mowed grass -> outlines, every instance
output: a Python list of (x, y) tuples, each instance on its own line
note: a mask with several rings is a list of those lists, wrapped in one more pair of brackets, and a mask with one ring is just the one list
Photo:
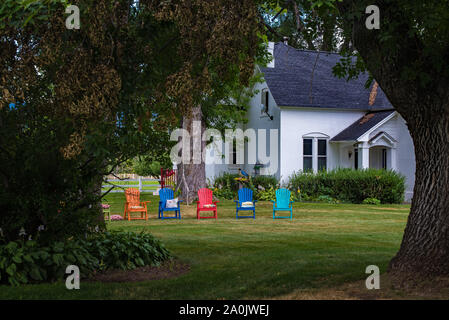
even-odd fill
[[(381, 272), (385, 271), (389, 261), (398, 250), (409, 211), (409, 205), (388, 205), (374, 206), (366, 205), (294, 203), (294, 220), (272, 220), (272, 205), (268, 202), (257, 203), (257, 219), (235, 219), (235, 204), (231, 201), (221, 201), (218, 207), (218, 220), (196, 220), (195, 205), (182, 206), (183, 220), (157, 220), (157, 197), (143, 194), (143, 200), (151, 200), (149, 221), (121, 221), (108, 223), (109, 230), (121, 230), (150, 232), (162, 241), (177, 258), (191, 265), (191, 272), (176, 278), (135, 283), (97, 283), (81, 282), (81, 290), (66, 290), (63, 282), (51, 284), (31, 285), (15, 288), (0, 285), (0, 299), (210, 299), (260, 299), (284, 297), (297, 290), (324, 289), (367, 278), (365, 271), (367, 266), (373, 264), (380, 267)], [(112, 214), (123, 214), (124, 194), (110, 194), (107, 198), (112, 206)]]

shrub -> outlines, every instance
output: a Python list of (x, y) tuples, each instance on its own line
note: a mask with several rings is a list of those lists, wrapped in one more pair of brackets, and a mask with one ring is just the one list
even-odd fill
[(126, 232), (107, 232), (98, 234), (87, 239), (73, 239), (62, 242), (55, 242), (50, 245), (42, 245), (39, 241), (31, 240), (16, 240), (0, 246), (0, 283), (8, 283), (12, 285), (53, 281), (63, 279), (67, 265), (75, 265), (79, 267), (81, 276), (86, 277), (93, 272), (116, 268), (125, 269), (130, 269), (146, 265), (156, 265), (170, 258), (170, 254), (164, 246), (150, 234)]
[[(236, 199), (239, 188), (239, 182), (234, 179), (241, 176), (238, 174), (223, 173), (223, 175), (215, 178), (214, 183), (208, 187), (214, 190), (214, 194), (216, 197), (230, 200), (232, 199)], [(251, 178), (248, 182), (243, 184), (244, 186), (249, 188), (253, 190), (255, 199), (262, 200), (268, 197), (264, 192), (278, 187), (278, 183), (277, 179), (273, 176), (257, 176)]]
[(227, 189), (234, 192), (237, 192), (239, 188), (239, 182), (234, 179), (240, 177), (240, 175), (238, 174), (223, 173), (222, 175), (215, 178), (213, 183), (213, 187), (219, 189)]
[(99, 270), (111, 269), (132, 269), (146, 265), (158, 265), (162, 262), (170, 258), (170, 254), (160, 241), (156, 239), (150, 234), (146, 233), (120, 232), (106, 232), (100, 234), (88, 242), (87, 249), (91, 255), (95, 257), (100, 261)]
[(267, 190), (271, 188), (277, 189), (275, 188), (277, 188), (279, 184), (277, 179), (273, 176), (256, 176), (251, 179), (253, 185), (255, 189), (258, 193), (261, 190)]
[(276, 196), (275, 194), (275, 190), (272, 186), (270, 189), (258, 191), (257, 195), (257, 199), (262, 201), (266, 201), (275, 200)]
[(295, 173), (289, 179), (288, 188), (293, 191), (301, 190), (302, 199), (316, 199), (320, 196), (328, 196), (344, 202), (357, 203), (362, 203), (364, 199), (371, 198), (375, 198), (381, 201), (381, 203), (403, 203), (405, 187), (405, 177), (398, 173), (391, 171), (372, 169), (362, 170), (338, 169), (327, 172), (324, 171), (316, 173)]
[(365, 204), (376, 205), (380, 205), (381, 203), (381, 201), (375, 198), (367, 198), (365, 199), (364, 199), (362, 203)]
[(33, 240), (23, 241), (18, 240), (12, 241), (5, 245), (0, 246), (0, 283), (8, 283), (16, 286), (22, 284), (50, 281), (64, 278), (66, 266), (71, 265), (77, 265), (80, 269), (81, 275), (88, 275), (99, 266), (99, 260), (90, 254), (85, 241), (77, 241), (55, 242), (48, 246), (40, 246), (38, 242)]
[(332, 197), (328, 195), (320, 195), (316, 200), (317, 202), (330, 203), (335, 204), (340, 203), (340, 200), (335, 199)]
[(223, 173), (223, 175), (215, 178), (213, 184), (209, 185), (209, 188), (214, 189), (214, 197), (231, 200), (236, 198), (239, 187), (239, 182), (234, 179), (241, 176), (238, 174)]
[(224, 199), (231, 200), (235, 198), (237, 193), (227, 188), (214, 188), (213, 191), (215, 197), (220, 199)]

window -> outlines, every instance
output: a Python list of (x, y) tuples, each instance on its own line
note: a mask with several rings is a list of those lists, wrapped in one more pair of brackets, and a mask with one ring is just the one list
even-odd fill
[(358, 149), (354, 149), (354, 166), (355, 170), (358, 170), (358, 160), (359, 158), (358, 153)]
[(237, 164), (237, 143), (235, 139), (233, 139), (232, 149), (231, 154), (232, 164), (235, 165)]
[(385, 169), (386, 171), (387, 167), (387, 149), (382, 149), (382, 169)]
[(322, 139), (318, 139), (318, 171), (326, 170), (327, 168), (327, 140)]
[(327, 160), (328, 144), (329, 136), (323, 133), (319, 132), (312, 132), (302, 136), (303, 140), (303, 171), (314, 171), (327, 170)]
[(303, 139), (303, 170), (304, 172), (308, 171), (312, 171), (313, 167), (312, 162), (313, 162), (312, 158), (313, 159), (312, 149), (313, 139)]
[(268, 113), (269, 109), (269, 93), (268, 89), (263, 89), (261, 95), (261, 103), (264, 107), (261, 110), (261, 114)]

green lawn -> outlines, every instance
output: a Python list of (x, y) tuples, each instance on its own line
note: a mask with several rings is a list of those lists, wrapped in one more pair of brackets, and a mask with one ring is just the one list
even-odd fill
[[(16, 298), (35, 299), (218, 299), (273, 298), (291, 293), (298, 289), (327, 288), (366, 278), (365, 269), (367, 265), (376, 264), (384, 272), (389, 261), (398, 249), (409, 210), (408, 205), (387, 205), (377, 206), (363, 205), (294, 203), (294, 220), (272, 220), (271, 204), (267, 202), (258, 203), (257, 220), (248, 219), (236, 220), (233, 201), (222, 201), (219, 205), (218, 220), (195, 220), (195, 206), (182, 207), (183, 217), (181, 221), (157, 221), (157, 197), (147, 194), (142, 197), (146, 200), (151, 200), (150, 219), (146, 222), (134, 221), (112, 222), (107, 225), (110, 230), (148, 231), (163, 241), (168, 249), (179, 259), (191, 265), (191, 271), (177, 278), (139, 283), (114, 284), (81, 282), (81, 290), (68, 291), (62, 282), (53, 284), (31, 285), (18, 288), (0, 286), (0, 299)], [(107, 196), (112, 206), (112, 214), (123, 212), (124, 194), (112, 194)]]

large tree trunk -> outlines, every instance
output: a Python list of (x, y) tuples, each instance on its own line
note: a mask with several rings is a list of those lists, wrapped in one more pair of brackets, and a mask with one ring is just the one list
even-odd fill
[(206, 187), (206, 183), (205, 164), (202, 155), (206, 147), (206, 142), (202, 140), (202, 136), (205, 130), (205, 126), (202, 117), (201, 107), (196, 107), (192, 109), (190, 116), (184, 116), (182, 122), (182, 128), (186, 130), (190, 133), (190, 162), (180, 164), (178, 167), (177, 183), (181, 191), (181, 199), (185, 201), (189, 204), (193, 202), (197, 196), (197, 191), (202, 188)]
[[(410, 279), (411, 275), (416, 281), (422, 278), (449, 274), (449, 80), (442, 69), (430, 59), (422, 59), (426, 44), (420, 42), (418, 38), (411, 33), (407, 17), (402, 13), (402, 9), (396, 2), (379, 2), (382, 19), (381, 31), (390, 22), (395, 21), (394, 46), (386, 46), (380, 38), (380, 31), (368, 30), (365, 25), (366, 15), (351, 22), (355, 49), (359, 51), (367, 67), (381, 87), (394, 107), (405, 118), (414, 143), (416, 163), (415, 184), (412, 205), (400, 250), (390, 263), (389, 270), (398, 279)], [(341, 14), (350, 14), (357, 4), (362, 13), (364, 6), (371, 4), (368, 0), (363, 1), (347, 0), (337, 4)], [(416, 78), (406, 76), (410, 66), (413, 62), (420, 62)], [(420, 74), (432, 75), (433, 81), (423, 84)]]
[[(418, 274), (425, 276), (449, 274), (449, 114), (433, 112), (432, 108), (428, 108), (429, 110), (425, 116), (416, 113), (409, 127), (415, 145), (416, 167), (416, 180), (411, 210), (400, 249), (395, 258), (391, 261), (389, 270), (394, 273), (407, 275)], [(416, 110), (420, 110), (417, 105)]]

